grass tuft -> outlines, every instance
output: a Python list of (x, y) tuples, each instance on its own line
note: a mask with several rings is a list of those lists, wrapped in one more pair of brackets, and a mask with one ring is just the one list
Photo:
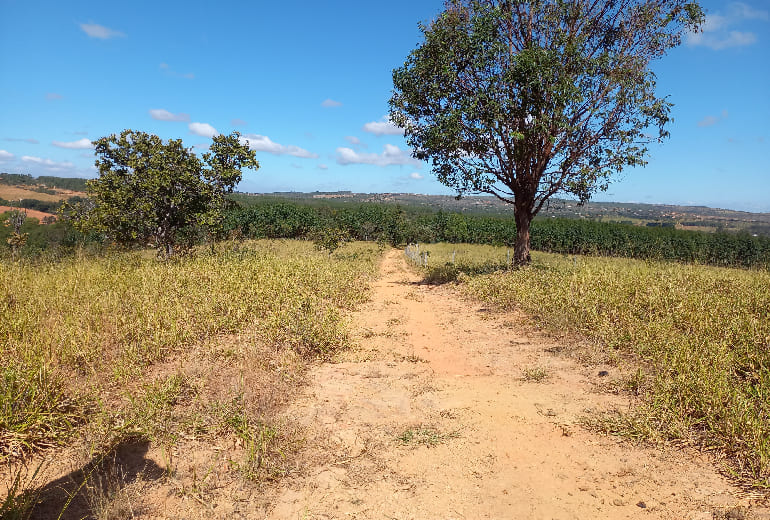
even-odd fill
[(425, 446), (431, 448), (443, 443), (450, 439), (459, 438), (459, 431), (454, 431), (445, 433), (433, 427), (425, 426), (416, 426), (407, 429), (396, 437), (397, 441), (404, 446)]

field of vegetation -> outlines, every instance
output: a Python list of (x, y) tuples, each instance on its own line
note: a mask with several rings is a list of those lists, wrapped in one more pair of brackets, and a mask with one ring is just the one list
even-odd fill
[[(87, 458), (104, 457), (125, 439), (152, 441), (169, 449), (188, 434), (196, 437), (235, 435), (248, 447), (245, 459), (233, 462), (247, 479), (258, 480), (278, 473), (288, 450), (271, 416), (274, 401), (285, 400), (299, 381), (305, 360), (323, 358), (347, 344), (346, 313), (368, 296), (362, 289), (375, 269), (380, 252), (371, 244), (350, 244), (335, 254), (316, 250), (310, 242), (262, 241), (254, 242), (224, 242), (170, 262), (157, 262), (151, 253), (140, 251), (98, 256), (79, 254), (54, 263), (0, 263), (0, 461), (16, 468), (13, 487), (0, 491), (0, 518), (23, 517), (24, 510), (37, 500), (35, 474), (27, 465), (55, 446), (82, 444)], [(209, 391), (235, 362), (251, 368), (236, 388), (227, 388), (213, 394)], [(268, 399), (271, 390), (249, 379), (261, 371), (289, 386), (277, 393), (282, 396)], [(186, 368), (196, 361), (207, 368), (195, 374)]]
[(618, 383), (621, 388), (639, 397), (638, 406), (628, 413), (607, 416), (593, 423), (605, 430), (636, 438), (652, 440), (684, 440), (729, 455), (736, 473), (758, 485), (770, 486), (770, 290), (770, 272), (732, 269), (651, 261), (570, 256), (541, 253), (533, 254), (533, 265), (519, 270), (505, 270), (508, 259), (506, 248), (468, 245), (430, 244), (412, 256), (427, 260), (426, 279), (436, 282), (460, 279), (467, 293), (505, 309), (519, 309), (534, 317), (539, 323), (555, 331), (572, 331), (594, 344), (607, 362), (622, 365), (628, 376)]
[[(417, 242), (425, 243), (444, 242), (496, 245), (513, 245), (517, 231), (513, 219), (491, 216), (428, 211), (390, 205), (329, 203), (302, 204), (266, 198), (260, 199), (251, 198), (230, 213), (226, 229), (249, 238), (309, 238), (322, 229), (337, 228), (356, 240), (382, 240), (395, 245)], [(533, 221), (531, 231), (531, 245), (534, 250), (570, 254), (609, 256), (662, 260), (733, 267), (770, 267), (770, 238), (731, 233), (707, 233), (674, 229), (670, 227), (643, 227), (619, 223), (557, 218), (540, 218)]]
[[(11, 468), (11, 487), (0, 491), (0, 516), (21, 517), (43, 493), (36, 470), (53, 448), (80, 445), (84, 460), (103, 460), (128, 440), (147, 442), (171, 451), (184, 438), (236, 437), (247, 453), (231, 464), (245, 480), (260, 482), (283, 474), (294, 442), (272, 418), (301, 380), (306, 360), (327, 357), (348, 343), (345, 315), (367, 295), (360, 289), (373, 273), (383, 244), (421, 243), (406, 250), (425, 269), (427, 282), (459, 281), (469, 294), (500, 307), (520, 309), (553, 330), (573, 332), (586, 340), (603, 360), (623, 367), (615, 386), (639, 398), (632, 412), (602, 416), (592, 426), (634, 438), (692, 443), (728, 455), (735, 473), (757, 485), (770, 486), (770, 238), (730, 233), (709, 233), (585, 220), (540, 218), (532, 225), (533, 266), (511, 272), (515, 227), (511, 218), (437, 211), (377, 203), (294, 202), (266, 197), (233, 197), (237, 204), (228, 210), (219, 238), (201, 233), (191, 254), (160, 263), (140, 243), (119, 248), (97, 232), (85, 235), (76, 230), (66, 216), (43, 225), (28, 217), (15, 235), (24, 235), (24, 244), (13, 250), (11, 226), (0, 226), (0, 388), (0, 468)], [(214, 391), (222, 374), (232, 374), (238, 383)], [(44, 195), (49, 188), (21, 179)], [(31, 199), (25, 205), (54, 203)], [(19, 181), (3, 177), (0, 184)]]

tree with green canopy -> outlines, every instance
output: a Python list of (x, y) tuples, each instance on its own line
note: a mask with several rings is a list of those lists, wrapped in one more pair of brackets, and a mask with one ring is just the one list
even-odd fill
[(685, 31), (698, 31), (705, 17), (697, 2), (677, 0), (450, 0), (441, 14), (429, 24), (420, 26), (425, 40), (412, 51), (403, 66), (393, 71), (394, 90), (390, 102), (390, 120), (402, 128), (415, 158), (428, 161), (439, 181), (457, 191), (458, 196), (468, 193), (490, 194), (513, 205), (517, 232), (513, 264), (518, 266), (530, 263), (530, 223), (551, 197), (559, 193), (577, 197), (582, 204), (595, 192), (607, 189), (612, 176), (626, 167), (646, 165), (647, 145), (666, 138), (672, 103), (656, 94), (656, 77), (648, 65), (680, 44)]
[(75, 208), (73, 220), (76, 227), (85, 232), (102, 232), (110, 239), (121, 244), (154, 244), (160, 257), (169, 258), (186, 235), (201, 228), (215, 233), (220, 225), (229, 202), (226, 197), (242, 179), (242, 168), (259, 168), (255, 153), (238, 132), (215, 136), (208, 152), (199, 157), (179, 140), (162, 141), (158, 136), (139, 131), (125, 130), (118, 135), (114, 134), (94, 141), (99, 177), (86, 183), (90, 201)]

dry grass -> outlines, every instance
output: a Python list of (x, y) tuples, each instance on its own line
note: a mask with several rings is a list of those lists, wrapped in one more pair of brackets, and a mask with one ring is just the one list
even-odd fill
[(44, 201), (55, 202), (73, 196), (70, 191), (67, 195), (57, 193), (54, 195), (35, 191), (31, 189), (26, 189), (21, 187), (4, 185), (0, 184), (0, 198), (7, 200), (31, 199)]
[[(374, 245), (350, 244), (333, 255), (316, 251), (309, 242), (262, 242), (221, 244), (216, 252), (204, 251), (164, 264), (141, 252), (94, 258), (82, 256), (51, 265), (0, 265), (0, 356), (5, 360), (0, 371), (0, 462), (21, 461), (32, 453), (81, 440), (89, 456), (102, 457), (127, 440), (145, 439), (169, 452), (188, 439), (208, 439), (212, 445), (229, 438), (239, 446), (229, 463), (244, 480), (262, 481), (282, 475), (299, 436), (273, 416), (302, 379), (307, 360), (327, 357), (349, 344), (346, 315), (368, 295), (362, 288), (375, 270), (379, 253)], [(91, 481), (99, 509), (111, 510), (105, 495), (123, 501), (125, 494)], [(35, 485), (20, 483), (15, 496)]]
[(736, 472), (760, 485), (770, 485), (770, 290), (770, 272), (755, 271), (619, 259), (578, 257), (533, 253), (533, 263), (529, 268), (473, 276), (480, 266), (506, 266), (506, 250), (500, 247), (491, 258), (489, 248), (480, 249), (478, 260), (473, 260), (473, 246), (430, 245), (432, 260), (442, 252), (456, 248), (469, 252), (462, 261), (473, 266), (468, 270), (457, 268), (468, 292), (500, 307), (521, 309), (552, 330), (576, 332), (601, 347), (609, 359), (619, 363), (628, 362), (631, 376), (625, 386), (642, 400), (634, 412), (609, 418), (602, 424), (609, 430), (645, 439), (682, 439), (722, 451), (733, 459)]

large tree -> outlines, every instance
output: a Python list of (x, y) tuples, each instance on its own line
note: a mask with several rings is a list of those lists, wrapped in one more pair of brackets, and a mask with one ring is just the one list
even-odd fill
[(489, 193), (513, 205), (517, 232), (514, 261), (517, 266), (530, 262), (530, 222), (550, 198), (558, 193), (572, 195), (585, 203), (596, 190), (606, 190), (611, 176), (627, 166), (646, 165), (647, 144), (666, 138), (671, 104), (663, 97), (657, 97), (655, 77), (648, 64), (679, 44), (685, 30), (698, 30), (704, 15), (697, 3), (684, 0), (451, 0), (435, 21), (421, 27), (425, 40), (411, 53), (403, 66), (393, 71), (394, 92), (390, 100), (390, 119), (403, 129), (416, 158), (429, 161), (438, 180), (459, 193)]
[(259, 168), (255, 153), (237, 133), (215, 136), (208, 152), (199, 157), (179, 140), (162, 141), (158, 136), (139, 131), (125, 130), (120, 134), (104, 137), (94, 141), (99, 177), (86, 183), (90, 201), (75, 211), (75, 225), (81, 230), (102, 232), (114, 241), (124, 244), (153, 244), (165, 259), (174, 254), (175, 247), (185, 235), (196, 229), (216, 230), (223, 217), (223, 210), (228, 202), (226, 197), (242, 178), (241, 168)]

